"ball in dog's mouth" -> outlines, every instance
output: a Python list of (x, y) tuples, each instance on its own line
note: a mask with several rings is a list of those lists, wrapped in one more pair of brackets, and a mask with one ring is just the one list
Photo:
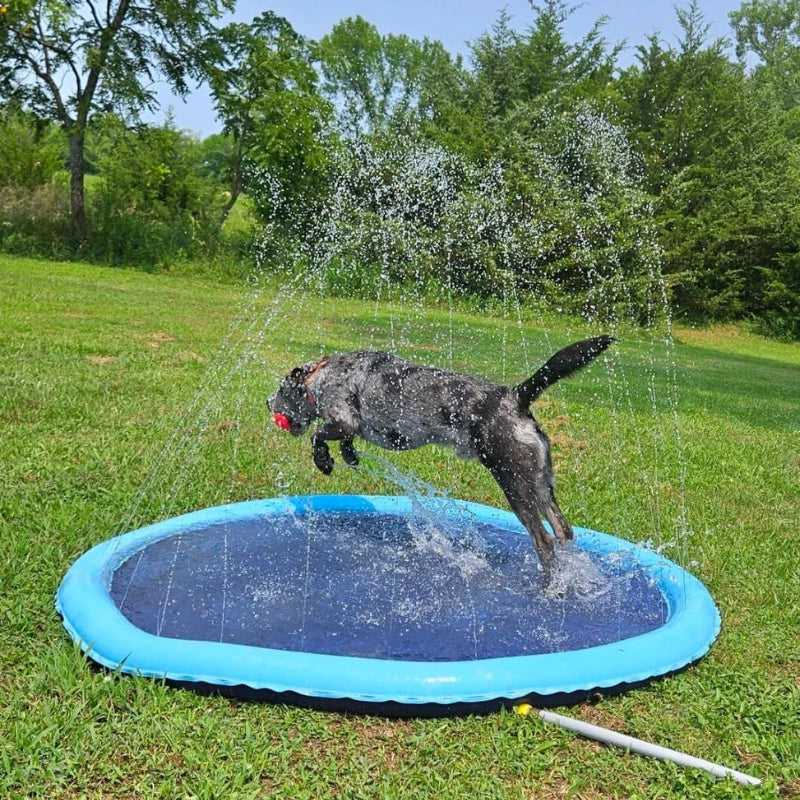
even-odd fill
[(287, 416), (278, 412), (273, 413), (273, 418), (276, 425), (283, 430), (289, 431), (291, 427), (291, 423)]

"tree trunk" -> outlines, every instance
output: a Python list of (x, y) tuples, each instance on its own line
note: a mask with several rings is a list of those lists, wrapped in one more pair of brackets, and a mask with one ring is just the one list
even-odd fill
[(240, 135), (237, 143), (237, 147), (232, 170), (230, 196), (222, 212), (219, 224), (221, 228), (224, 224), (240, 193), (241, 189), (241, 167), (243, 158), (244, 140), (244, 135)]
[(85, 133), (81, 126), (70, 131), (69, 135), (70, 157), (70, 202), (73, 233), (78, 243), (85, 241), (86, 227), (84, 180), (85, 167), (84, 152)]

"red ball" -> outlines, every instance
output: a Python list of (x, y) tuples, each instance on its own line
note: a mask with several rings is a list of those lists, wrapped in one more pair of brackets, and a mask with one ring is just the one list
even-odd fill
[(275, 412), (273, 416), (275, 424), (280, 428), (287, 431), (290, 430), (290, 422), (288, 418), (284, 415), (280, 413)]

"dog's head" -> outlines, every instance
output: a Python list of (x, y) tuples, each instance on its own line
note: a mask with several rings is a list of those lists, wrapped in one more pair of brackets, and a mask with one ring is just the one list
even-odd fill
[(307, 382), (317, 366), (313, 361), (309, 363), (296, 367), (283, 378), (277, 392), (267, 400), (268, 407), (273, 413), (282, 415), (289, 423), (288, 431), (295, 436), (301, 436), (317, 417), (317, 409), (314, 400), (309, 391)]

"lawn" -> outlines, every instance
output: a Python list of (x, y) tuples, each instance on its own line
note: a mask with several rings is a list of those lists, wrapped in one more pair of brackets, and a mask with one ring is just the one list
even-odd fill
[[(0, 681), (0, 797), (94, 798), (405, 797), (749, 797), (800, 796), (800, 573), (797, 526), (800, 507), (800, 346), (768, 341), (735, 328), (675, 329), (674, 341), (626, 330), (609, 358), (546, 393), (536, 415), (553, 440), (561, 506), (573, 522), (657, 545), (705, 583), (722, 613), (723, 631), (705, 659), (679, 674), (619, 697), (599, 698), (565, 713), (756, 775), (765, 781), (761, 788), (745, 788), (693, 771), (610, 750), (511, 711), (459, 719), (390, 720), (211, 697), (93, 668), (71, 644), (53, 607), (53, 595), (70, 564), (90, 546), (121, 531), (187, 510), (236, 500), (290, 493), (397, 493), (397, 485), (367, 470), (336, 470), (326, 479), (311, 464), (308, 438), (292, 439), (272, 426), (263, 401), (286, 368), (334, 350), (387, 346), (412, 359), (512, 382), (527, 376), (557, 347), (598, 328), (514, 308), (479, 314), (454, 307), (323, 299), (303, 285), (247, 289), (175, 276), (0, 256)], [(388, 457), (399, 467), (461, 498), (506, 507), (500, 492), (480, 467), (432, 448)]]

